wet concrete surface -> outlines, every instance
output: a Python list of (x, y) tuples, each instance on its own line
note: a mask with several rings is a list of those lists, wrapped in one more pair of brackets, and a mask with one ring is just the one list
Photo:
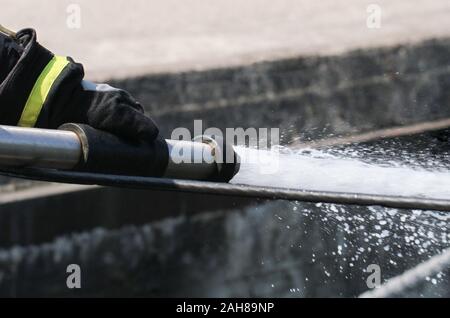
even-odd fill
[[(376, 213), (384, 210), (377, 208), (357, 208), (328, 205), (317, 206), (299, 203), (274, 202), (252, 207), (198, 215), (190, 218), (178, 217), (136, 227), (126, 227), (116, 230), (99, 229), (85, 233), (61, 237), (50, 243), (37, 246), (16, 247), (0, 251), (0, 270), (2, 274), (0, 292), (2, 296), (104, 296), (231, 297), (331, 297), (356, 296), (368, 289), (366, 285), (367, 274), (366, 269), (369, 264), (380, 264), (383, 281), (399, 274), (445, 248), (449, 244), (434, 242), (423, 252), (421, 247), (403, 239), (403, 235), (411, 233), (398, 227), (403, 222), (399, 219), (412, 217), (411, 212), (396, 210), (390, 225), (391, 233), (385, 237), (372, 236), (368, 237), (363, 233), (382, 233), (376, 229), (380, 221), (375, 218)], [(443, 278), (434, 283), (424, 281), (423, 285), (408, 294), (418, 296), (448, 296), (448, 277), (444, 271)], [(82, 270), (82, 289), (70, 291), (65, 285), (67, 264), (79, 264)], [(448, 227), (433, 232), (439, 236), (448, 232)], [(360, 229), (362, 223), (365, 230)]]

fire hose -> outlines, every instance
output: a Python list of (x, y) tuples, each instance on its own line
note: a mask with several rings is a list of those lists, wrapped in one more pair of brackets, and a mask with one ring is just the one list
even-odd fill
[(219, 139), (202, 136), (192, 141), (170, 140), (159, 139), (152, 143), (139, 142), (124, 140), (105, 132), (96, 130), (89, 126), (77, 124), (67, 124), (56, 130), (0, 126), (0, 175), (43, 181), (120, 187), (194, 193), (214, 194), (275, 200), (275, 199), (321, 203), (328, 203), (358, 205), (376, 205), (393, 208), (450, 211), (450, 200), (352, 193), (318, 191), (255, 186), (228, 183), (240, 170), (239, 158), (232, 145)]

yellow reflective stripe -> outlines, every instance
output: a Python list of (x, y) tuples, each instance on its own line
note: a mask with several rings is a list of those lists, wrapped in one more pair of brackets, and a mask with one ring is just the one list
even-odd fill
[(44, 104), (54, 83), (63, 70), (69, 63), (67, 57), (55, 56), (46, 66), (38, 78), (29, 96), (17, 125), (23, 127), (34, 127)]

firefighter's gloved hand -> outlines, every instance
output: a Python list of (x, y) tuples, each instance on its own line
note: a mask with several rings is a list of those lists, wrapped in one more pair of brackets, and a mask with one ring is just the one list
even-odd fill
[(114, 133), (114, 134), (130, 138), (138, 137), (139, 139), (153, 140), (158, 136), (159, 131), (154, 121), (149, 117), (144, 114), (143, 107), (126, 91), (114, 89), (106, 84), (99, 85), (83, 81), (82, 86), (87, 91), (93, 88), (103, 90), (99, 93), (97, 90), (97, 102), (93, 103), (86, 113), (86, 122), (93, 127)]
[(107, 131), (117, 135), (131, 139), (143, 139), (151, 141), (158, 137), (159, 131), (154, 121), (149, 117), (144, 114), (143, 107), (126, 91), (114, 88), (106, 84), (97, 84), (82, 80), (80, 87), (75, 88), (76, 102), (68, 102), (69, 106), (62, 111), (56, 111), (50, 118), (49, 126), (54, 127), (59, 127), (62, 123), (71, 122), (85, 123), (95, 128)]
[(56, 128), (65, 123), (69, 122), (84, 123), (98, 129), (105, 130), (120, 136), (132, 139), (143, 139), (151, 141), (157, 137), (159, 132), (157, 127), (153, 120), (146, 116), (141, 105), (133, 99), (129, 93), (103, 84), (95, 84), (84, 80), (84, 70), (82, 65), (67, 57), (56, 56), (38, 43), (36, 37), (36, 32), (31, 29), (26, 29), (17, 33), (14, 40), (0, 33), (0, 69), (7, 70), (7, 75), (0, 79), (0, 124), (21, 126), (25, 127)]

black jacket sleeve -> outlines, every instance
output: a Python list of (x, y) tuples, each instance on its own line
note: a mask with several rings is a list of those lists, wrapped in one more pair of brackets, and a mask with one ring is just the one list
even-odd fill
[(0, 33), (0, 83), (3, 81), (12, 69), (19, 59), (23, 51), (22, 47), (15, 41), (9, 37)]
[[(64, 123), (71, 122), (82, 123), (128, 138), (140, 138), (154, 141), (159, 132), (153, 120), (145, 115), (142, 107), (128, 92), (110, 87), (104, 84), (99, 85), (84, 80), (84, 67), (70, 58), (63, 57), (57, 57), (38, 43), (36, 37), (36, 32), (31, 29), (26, 29), (19, 32), (14, 40), (0, 34), (0, 96), (0, 124), (25, 126), (45, 128), (56, 128)], [(52, 68), (56, 59), (65, 61), (57, 70)], [(22, 120), (28, 115), (31, 120)]]

